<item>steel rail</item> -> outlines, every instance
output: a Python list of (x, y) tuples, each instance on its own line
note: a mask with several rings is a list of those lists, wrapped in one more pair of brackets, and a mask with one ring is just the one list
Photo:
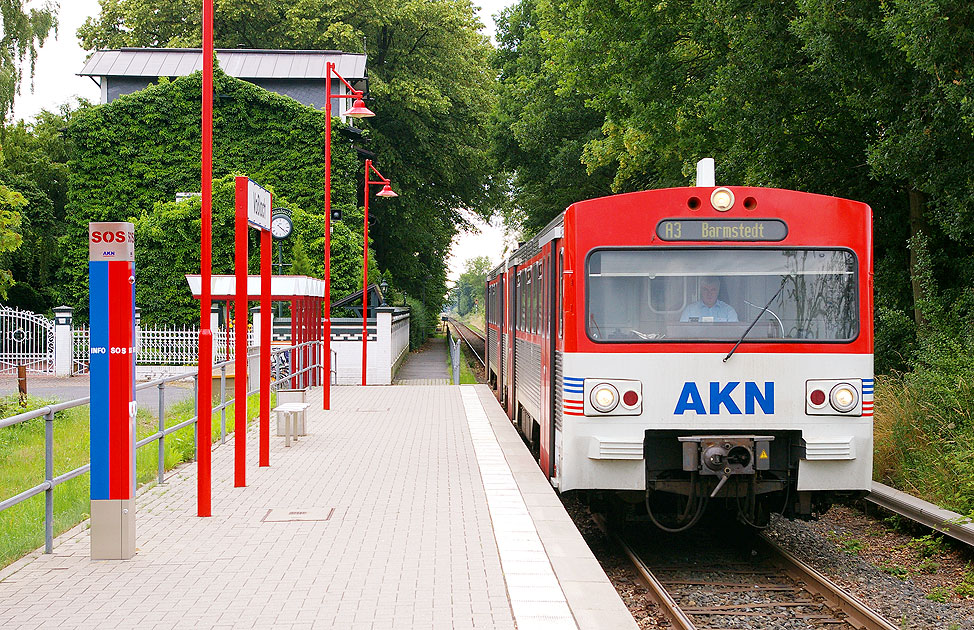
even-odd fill
[(813, 593), (821, 596), (848, 616), (851, 624), (866, 630), (897, 630), (897, 626), (892, 625), (880, 615), (871, 609), (854, 595), (836, 584), (820, 572), (776, 544), (764, 532), (756, 538), (766, 545), (771, 552), (773, 561), (795, 579), (804, 583), (806, 589)]
[[(831, 608), (845, 614), (847, 623), (862, 630), (897, 630), (895, 626), (871, 609), (854, 595), (834, 583), (818, 571), (782, 548), (763, 533), (755, 537), (757, 541), (765, 546), (770, 555), (772, 562), (809, 592), (823, 598)], [(599, 515), (593, 515), (596, 524), (618, 544), (633, 564), (637, 572), (649, 586), (651, 596), (673, 627), (679, 630), (694, 630), (696, 626), (649, 568), (624, 540), (608, 530), (605, 519)]]
[(696, 626), (669, 593), (648, 567), (631, 548), (628, 544), (617, 535), (610, 531), (605, 520), (601, 515), (593, 514), (593, 520), (602, 531), (618, 544), (630, 560), (637, 572), (649, 587), (650, 596), (658, 605), (675, 630), (696, 630)]
[(479, 340), (484, 342), (485, 346), (484, 350), (486, 351), (486, 338), (464, 324), (453, 318), (448, 318), (448, 320), (454, 327), (457, 331), (459, 336), (470, 349), (481, 364), (482, 365), (486, 365), (485, 360), (463, 332), (466, 331), (466, 333), (475, 337)]
[(880, 483), (873, 481), (871, 493), (866, 496), (866, 500), (911, 520), (957, 540), (969, 546), (974, 547), (974, 524), (970, 518), (942, 508), (923, 500)]

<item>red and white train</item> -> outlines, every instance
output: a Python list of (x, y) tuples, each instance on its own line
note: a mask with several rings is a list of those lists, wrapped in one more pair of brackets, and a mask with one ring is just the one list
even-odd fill
[(694, 525), (712, 501), (731, 507), (746, 524), (764, 525), (772, 512), (805, 519), (823, 511), (838, 498), (865, 495), (872, 479), (873, 333), (871, 209), (863, 203), (795, 191), (746, 187), (690, 187), (647, 191), (575, 202), (487, 277), (487, 375), (509, 416), (530, 443), (545, 474), (560, 492), (587, 491), (593, 501), (645, 512), (658, 527), (676, 531)]

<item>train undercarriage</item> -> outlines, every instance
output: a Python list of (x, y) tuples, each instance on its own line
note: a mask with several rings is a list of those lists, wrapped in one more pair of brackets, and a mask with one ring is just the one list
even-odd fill
[(801, 520), (813, 520), (828, 510), (832, 504), (863, 498), (865, 491), (797, 491), (798, 463), (805, 453), (799, 431), (771, 432), (757, 434), (725, 431), (718, 434), (689, 433), (670, 430), (647, 431), (644, 446), (647, 490), (582, 490), (592, 511), (605, 514), (610, 521), (618, 525), (630, 520), (647, 520), (662, 531), (677, 532), (692, 528), (708, 513), (729, 516), (750, 527), (765, 528), (774, 514)]

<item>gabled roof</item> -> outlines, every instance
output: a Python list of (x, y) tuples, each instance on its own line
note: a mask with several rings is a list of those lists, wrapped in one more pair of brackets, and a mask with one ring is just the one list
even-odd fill
[[(216, 53), (222, 70), (230, 76), (243, 79), (324, 79), (326, 75), (326, 62), (335, 62), (337, 72), (349, 80), (365, 78), (366, 55), (330, 50), (272, 50), (218, 49)], [(79, 74), (80, 76), (147, 77), (154, 78), (162, 76), (174, 77), (185, 76), (202, 69), (202, 49), (123, 48), (119, 50), (100, 50), (93, 53)]]

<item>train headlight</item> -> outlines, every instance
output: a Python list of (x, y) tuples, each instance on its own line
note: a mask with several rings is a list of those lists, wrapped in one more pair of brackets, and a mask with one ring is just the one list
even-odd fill
[(606, 413), (612, 411), (619, 404), (619, 397), (618, 390), (611, 384), (604, 383), (595, 386), (592, 391), (590, 399), (593, 406), (596, 410)]
[(711, 202), (713, 207), (718, 211), (725, 212), (731, 209), (734, 204), (735, 199), (732, 191), (726, 188), (716, 188), (711, 195)]
[(846, 383), (839, 383), (832, 388), (830, 395), (830, 401), (831, 405), (836, 411), (843, 412), (848, 412), (854, 409), (858, 402), (858, 393), (856, 389), (853, 385)]

